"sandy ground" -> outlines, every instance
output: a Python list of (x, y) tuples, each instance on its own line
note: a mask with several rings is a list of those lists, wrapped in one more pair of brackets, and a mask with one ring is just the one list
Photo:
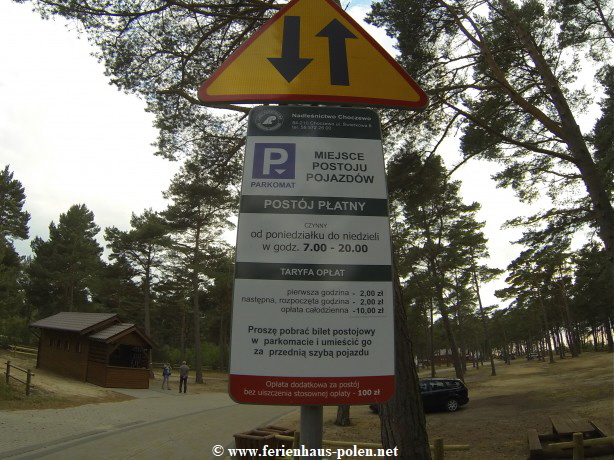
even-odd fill
[[(429, 439), (442, 438), (446, 444), (469, 444), (470, 452), (447, 452), (445, 459), (508, 460), (528, 458), (527, 429), (534, 428), (541, 434), (551, 433), (550, 415), (567, 414), (571, 416), (587, 418), (614, 435), (614, 355), (605, 353), (584, 353), (578, 358), (569, 358), (551, 363), (518, 359), (507, 365), (500, 361), (495, 361), (497, 376), (492, 377), (489, 365), (478, 370), (470, 368), (466, 376), (470, 402), (455, 413), (439, 412), (426, 414)], [(380, 442), (380, 426), (379, 417), (371, 412), (367, 406), (352, 406), (351, 411), (352, 427), (335, 427), (336, 407), (325, 407), (324, 412), (324, 439), (351, 441)], [(295, 415), (277, 421), (280, 426), (297, 429), (300, 423)], [(453, 368), (438, 368), (437, 376), (454, 376)], [(431, 376), (429, 371), (419, 373), (424, 377)], [(593, 458), (613, 460), (614, 456)]]
[[(5, 371), (7, 360), (10, 360), (12, 364), (26, 369), (30, 368), (35, 375), (32, 380), (33, 387), (31, 396), (25, 397), (24, 385), (15, 381), (10, 384), (16, 391), (17, 400), (11, 401), (0, 401), (0, 410), (17, 410), (63, 408), (95, 403), (114, 402), (132, 399), (130, 396), (117, 392), (112, 389), (103, 388), (89, 383), (63, 377), (41, 369), (35, 369), (36, 362), (35, 358), (19, 354), (13, 355), (7, 351), (0, 349), (0, 364)], [(197, 385), (193, 383), (193, 371), (189, 386), (189, 392), (195, 394), (206, 392), (227, 392), (227, 375), (219, 373), (204, 371), (204, 385)], [(179, 383), (178, 371), (174, 371), (170, 379), (170, 388), (178, 391)], [(150, 381), (150, 388), (161, 386), (161, 370), (156, 370), (154, 379)], [(1, 376), (4, 378), (4, 371)]]
[[(441, 437), (446, 444), (469, 444), (470, 452), (446, 452), (446, 459), (473, 459), (482, 460), (526, 459), (528, 454), (526, 433), (528, 428), (535, 428), (541, 435), (551, 432), (549, 416), (559, 414), (588, 418), (610, 433), (614, 433), (614, 402), (613, 355), (605, 353), (584, 353), (578, 358), (569, 358), (552, 363), (519, 359), (506, 366), (501, 360), (496, 362), (497, 376), (493, 377), (489, 366), (468, 370), (466, 381), (469, 388), (470, 402), (455, 413), (427, 413), (427, 429), (431, 440)], [(32, 397), (10, 402), (0, 401), (0, 410), (38, 409), (67, 407), (90, 403), (114, 402), (131, 399), (129, 396), (93, 385), (63, 378), (41, 370), (35, 370), (34, 384), (35, 390)], [(380, 418), (371, 412), (367, 406), (352, 406), (351, 411), (352, 426), (343, 428), (333, 425), (337, 407), (326, 407), (324, 413), (324, 439), (358, 442), (380, 442)], [(227, 380), (225, 375), (205, 372), (205, 385), (190, 384), (189, 392), (226, 392)], [(296, 412), (277, 421), (275, 425), (298, 430), (299, 420)], [(15, 364), (28, 366), (29, 362), (0, 353), (1, 364), (5, 363), (8, 356)], [(453, 368), (438, 368), (438, 376), (453, 376)], [(171, 379), (171, 390), (179, 388), (175, 372)], [(162, 384), (159, 372), (151, 386)]]

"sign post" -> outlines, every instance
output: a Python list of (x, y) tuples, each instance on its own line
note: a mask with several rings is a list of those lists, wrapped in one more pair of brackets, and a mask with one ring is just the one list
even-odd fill
[(238, 227), (231, 347), (230, 392), (235, 401), (247, 403), (309, 405), (368, 404), (388, 400), (394, 389), (394, 343), (391, 252), (386, 184), (379, 121), (372, 109), (290, 107), (257, 107), (250, 112)]
[[(387, 401), (394, 392), (394, 338), (391, 250), (386, 185), (379, 119), (374, 111), (362, 109), (286, 106), (253, 108), (249, 118), (238, 229), (233, 310), (229, 394), (240, 403), (301, 405), (302, 444), (307, 448), (322, 447), (322, 405), (365, 404)], [(232, 54), (199, 88), (197, 97), (206, 104), (227, 103), (306, 103), (384, 107), (419, 110), (428, 106), (428, 97), (406, 71), (333, 0), (291, 0)]]

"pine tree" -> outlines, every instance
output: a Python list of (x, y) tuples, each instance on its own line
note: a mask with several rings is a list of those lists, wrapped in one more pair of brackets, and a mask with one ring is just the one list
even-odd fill
[(28, 239), (28, 224), (30, 217), (29, 212), (22, 210), (25, 203), (25, 190), (20, 181), (13, 178), (13, 173), (9, 171), (8, 164), (0, 173), (0, 238), (4, 241), (11, 241), (12, 238), (23, 239)]
[(89, 309), (99, 273), (102, 267), (101, 257), (102, 248), (95, 239), (100, 230), (94, 221), (94, 215), (84, 204), (71, 206), (66, 213), (61, 214), (57, 226), (53, 221), (49, 226), (49, 239), (45, 241), (37, 236), (32, 243), (33, 259), (28, 269), (30, 281), (29, 288), (29, 296), (33, 305), (40, 310), (41, 316), (62, 311), (84, 311)]
[[(422, 113), (393, 112), (387, 124), (405, 137), (423, 141), (426, 151), (440, 151), (448, 145), (442, 140), (461, 134), (462, 163), (477, 158), (500, 163), (503, 169), (494, 176), (499, 186), (512, 187), (522, 201), (530, 202), (543, 195), (552, 200), (555, 207), (530, 218), (534, 223), (538, 218), (563, 235), (584, 230), (589, 226), (595, 228), (604, 245), (614, 272), (614, 209), (612, 203), (612, 183), (611, 138), (612, 76), (608, 66), (614, 41), (613, 2), (609, 0), (548, 1), (544, 0), (499, 0), (491, 2), (428, 0), (384, 0), (374, 4), (370, 20), (398, 39), (401, 62), (422, 85), (430, 96), (430, 107)], [(589, 133), (583, 133), (578, 122), (595, 93), (590, 85), (594, 82), (606, 90), (604, 129), (598, 137), (606, 142), (591, 145)], [(593, 81), (587, 75), (595, 68), (602, 67)], [(525, 227), (529, 221), (518, 219), (515, 223)], [(578, 85), (581, 78), (586, 80), (586, 89)]]
[(158, 214), (149, 208), (140, 215), (133, 214), (130, 221), (131, 229), (127, 231), (122, 231), (115, 227), (109, 227), (105, 229), (105, 238), (108, 247), (111, 251), (109, 258), (117, 263), (127, 264), (131, 268), (134, 275), (140, 278), (141, 302), (142, 315), (141, 320), (147, 335), (153, 337), (151, 320), (152, 292), (156, 272), (162, 267), (164, 250), (170, 246), (170, 241), (167, 236), (168, 228)]
[(25, 190), (20, 181), (14, 178), (8, 164), (0, 173), (0, 329), (3, 329), (2, 322), (13, 316), (23, 316), (24, 294), (21, 281), (23, 268), (22, 260), (17, 253), (13, 244), (13, 239), (28, 239), (28, 223), (30, 216), (28, 212), (23, 210), (25, 203)]
[(207, 268), (209, 247), (218, 244), (223, 229), (232, 225), (228, 220), (237, 203), (236, 195), (226, 188), (212, 181), (198, 156), (187, 160), (181, 170), (173, 179), (165, 197), (172, 201), (163, 214), (175, 236), (173, 246), (183, 257), (183, 262), (190, 272), (193, 321), (195, 368), (195, 383), (203, 383), (201, 347), (201, 318), (200, 295), (205, 279)]

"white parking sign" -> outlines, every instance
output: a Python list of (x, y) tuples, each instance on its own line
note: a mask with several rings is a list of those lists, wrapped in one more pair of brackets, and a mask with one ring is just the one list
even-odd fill
[(361, 404), (386, 401), (394, 390), (394, 344), (391, 250), (386, 186), (379, 120), (375, 112), (367, 109), (280, 106), (255, 108), (250, 112), (238, 228), (231, 347), (230, 394), (238, 402), (266, 404)]

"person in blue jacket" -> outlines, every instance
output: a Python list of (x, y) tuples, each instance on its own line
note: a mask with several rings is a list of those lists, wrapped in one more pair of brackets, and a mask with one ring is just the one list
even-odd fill
[(166, 384), (166, 390), (170, 390), (169, 384), (169, 380), (171, 373), (171, 367), (169, 363), (165, 363), (163, 367), (162, 373), (163, 379), (162, 384), (162, 388), (163, 390)]

